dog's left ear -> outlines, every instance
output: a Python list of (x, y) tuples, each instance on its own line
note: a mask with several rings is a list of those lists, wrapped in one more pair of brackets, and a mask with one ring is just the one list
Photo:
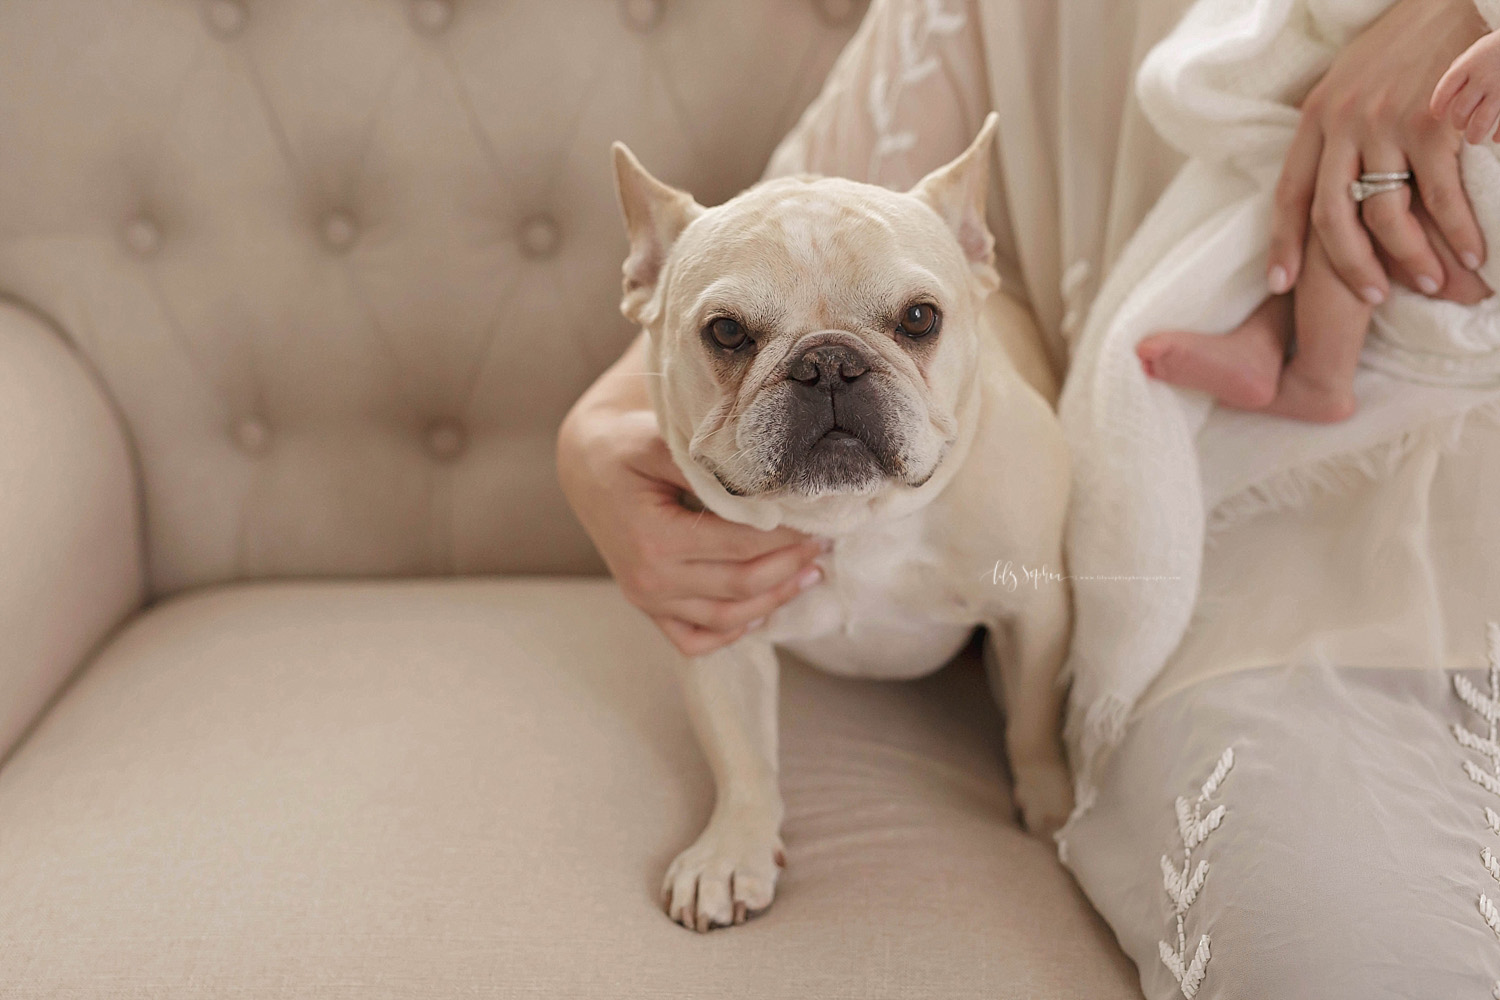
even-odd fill
[(630, 320), (645, 327), (659, 316), (660, 304), (654, 293), (670, 249), (686, 226), (705, 210), (689, 194), (663, 183), (650, 175), (624, 143), (615, 142), (612, 147), (618, 195), (630, 243), (630, 252), (623, 266), (623, 294), (620, 311)]
[(994, 239), (987, 222), (986, 213), (994, 140), (999, 116), (991, 111), (969, 147), (954, 160), (930, 173), (908, 192), (926, 202), (949, 226), (970, 262), (972, 270), (986, 288), (993, 290), (999, 287), (999, 278), (994, 266)]

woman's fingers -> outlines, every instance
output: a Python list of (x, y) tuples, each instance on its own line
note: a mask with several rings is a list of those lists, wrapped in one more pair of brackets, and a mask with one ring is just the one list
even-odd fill
[[(1444, 284), (1445, 276), (1443, 269), (1421, 226), (1410, 211), (1413, 198), (1412, 187), (1404, 184), (1396, 189), (1373, 195), (1361, 203), (1361, 215), (1368, 230), (1385, 254), (1400, 265), (1406, 274), (1411, 276), (1415, 287), (1427, 295), (1435, 295)], [(1378, 150), (1367, 150), (1362, 158), (1363, 171), (1374, 173), (1399, 173), (1408, 170), (1405, 157), (1398, 148), (1386, 147)]]
[[(678, 650), (687, 656), (701, 656), (732, 642), (761, 625), (768, 615), (823, 579), (822, 570), (811, 561), (826, 549), (816, 540), (786, 547), (741, 565), (684, 564), (683, 574), (699, 574), (686, 596), (664, 601), (652, 618)], [(705, 598), (704, 593), (727, 594), (727, 599)]]
[(721, 635), (732, 634), (760, 626), (760, 620), (823, 579), (821, 570), (814, 565), (756, 597), (740, 601), (728, 601), (699, 598), (685, 598), (668, 602), (664, 606), (664, 613), (672, 618)]
[(1274, 294), (1284, 294), (1292, 288), (1300, 273), (1310, 211), (1313, 203), (1322, 149), (1321, 131), (1314, 114), (1305, 112), (1286, 155), (1273, 200), (1272, 228), (1267, 277), (1268, 289)]
[(1370, 237), (1361, 220), (1349, 188), (1362, 172), (1359, 151), (1351, 142), (1337, 141), (1324, 145), (1311, 213), (1311, 218), (1328, 259), (1343, 282), (1370, 305), (1379, 305), (1388, 295), (1388, 280), (1376, 257)]
[(682, 568), (684, 590), (678, 596), (695, 596), (734, 601), (751, 599), (782, 585), (810, 568), (815, 559), (827, 550), (825, 543), (815, 538), (784, 547), (751, 560), (736, 562), (688, 562)]
[(1441, 298), (1463, 305), (1473, 305), (1489, 297), (1493, 293), (1478, 274), (1459, 265), (1452, 248), (1422, 205), (1418, 204), (1414, 210), (1415, 215), (1442, 261), (1448, 274), (1448, 280), (1440, 293)]
[(1411, 146), (1411, 167), (1421, 207), (1427, 212), (1464, 267), (1472, 271), (1481, 265), (1485, 257), (1485, 243), (1462, 182), (1457, 151), (1457, 136), (1439, 123), (1436, 134)]
[(745, 629), (723, 633), (704, 628), (666, 616), (652, 616), (652, 619), (682, 655), (692, 657), (705, 655), (731, 643), (743, 636)]
[(743, 562), (808, 540), (808, 536), (789, 528), (782, 527), (766, 531), (729, 521), (705, 510), (691, 510), (680, 506), (670, 512), (671, 522), (668, 526), (672, 552), (686, 562)]

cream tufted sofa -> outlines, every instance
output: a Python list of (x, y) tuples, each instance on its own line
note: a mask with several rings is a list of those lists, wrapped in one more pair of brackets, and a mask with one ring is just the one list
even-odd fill
[(1009, 817), (995, 718), (972, 662), (915, 686), (853, 685), (789, 667), (783, 688), (790, 869), (774, 911), (746, 927), (701, 938), (674, 926), (655, 907), (662, 868), (702, 823), (712, 792), (680, 709), (664, 642), (600, 578), (598, 561), (554, 485), (553, 433), (567, 406), (632, 336), (616, 310), (622, 242), (607, 165), (608, 141), (625, 138), (654, 170), (715, 201), (753, 181), (857, 24), (863, 5), (848, 0), (8, 0), (0, 19), (0, 750), (0, 997), (454, 997), (459, 996), (1134, 997), (1134, 974), (1045, 847), (1020, 835)]

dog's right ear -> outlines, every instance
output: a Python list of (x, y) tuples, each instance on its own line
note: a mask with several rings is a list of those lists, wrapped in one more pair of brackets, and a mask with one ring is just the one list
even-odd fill
[(647, 326), (658, 318), (661, 305), (654, 295), (662, 269), (672, 246), (685, 227), (704, 210), (689, 194), (665, 184), (648, 173), (623, 143), (615, 142), (612, 147), (618, 195), (630, 243), (630, 252), (623, 266), (623, 294), (620, 311), (638, 325)]

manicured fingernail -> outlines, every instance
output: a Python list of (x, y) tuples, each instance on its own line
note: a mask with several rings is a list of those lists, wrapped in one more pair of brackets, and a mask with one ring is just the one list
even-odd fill
[(1382, 304), (1384, 300), (1384, 295), (1380, 289), (1374, 286), (1370, 286), (1363, 289), (1362, 296), (1369, 305), (1376, 306)]
[(756, 631), (766, 624), (767, 618), (763, 616), (749, 623), (746, 627), (746, 631)]
[(1286, 269), (1278, 265), (1270, 269), (1268, 276), (1268, 287), (1273, 294), (1285, 294), (1291, 287), (1289, 275)]
[(796, 579), (797, 589), (800, 591), (806, 590), (820, 581), (823, 575), (821, 568), (814, 566), (809, 566), (799, 573)]
[(1438, 281), (1430, 276), (1426, 275), (1421, 275), (1416, 279), (1419, 289), (1425, 294), (1429, 296), (1435, 295), (1438, 291), (1440, 286)]
[(1465, 267), (1471, 271), (1476, 270), (1480, 267), (1480, 261), (1478, 256), (1472, 252), (1465, 251), (1461, 255), (1461, 260)]

